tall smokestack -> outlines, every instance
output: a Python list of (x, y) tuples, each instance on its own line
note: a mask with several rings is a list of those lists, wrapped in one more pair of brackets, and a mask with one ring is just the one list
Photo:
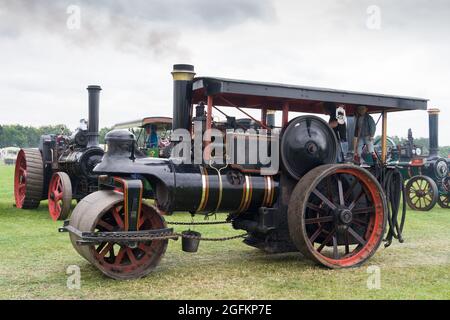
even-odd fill
[(440, 110), (436, 108), (433, 108), (428, 110), (429, 116), (429, 155), (432, 157), (437, 157), (439, 153), (438, 132), (438, 123)]
[(267, 110), (267, 114), (266, 123), (269, 128), (274, 128), (276, 124), (275, 123), (276, 119), (275, 118), (276, 111), (274, 110)]
[(89, 96), (89, 107), (88, 130), (88, 147), (97, 146), (99, 145), (99, 101), (100, 91), (102, 90), (100, 86), (95, 85), (91, 85), (87, 88)]
[(172, 129), (174, 130), (182, 128), (188, 130), (191, 128), (191, 113), (192, 91), (193, 81), (195, 74), (193, 65), (183, 64), (174, 64), (172, 73), (173, 79), (173, 112)]

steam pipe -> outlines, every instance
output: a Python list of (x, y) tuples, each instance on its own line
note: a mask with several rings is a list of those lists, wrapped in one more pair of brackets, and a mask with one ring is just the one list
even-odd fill
[(87, 87), (89, 98), (89, 107), (88, 130), (88, 147), (97, 146), (99, 145), (99, 101), (100, 91), (102, 90), (100, 86), (95, 85), (91, 85)]
[(433, 108), (428, 110), (429, 118), (429, 156), (432, 157), (438, 157), (439, 152), (438, 133), (438, 122), (440, 110), (436, 108)]

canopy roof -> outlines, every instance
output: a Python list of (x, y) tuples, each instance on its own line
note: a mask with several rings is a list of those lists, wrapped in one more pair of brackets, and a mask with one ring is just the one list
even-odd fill
[(347, 114), (352, 114), (357, 106), (363, 105), (368, 107), (368, 111), (372, 113), (384, 111), (426, 110), (428, 99), (401, 96), (358, 92), (312, 87), (281, 84), (220, 78), (206, 77), (195, 78), (193, 88), (193, 104), (205, 101), (207, 96), (214, 96), (214, 105), (223, 106), (234, 106), (259, 109), (264, 108), (275, 110), (282, 110), (283, 105), (289, 104), (289, 111), (313, 113), (323, 113), (322, 102), (332, 102), (345, 105)]
[(120, 129), (139, 128), (143, 128), (149, 125), (156, 125), (158, 130), (162, 128), (166, 129), (170, 129), (172, 126), (172, 118), (168, 117), (145, 117), (147, 118), (132, 121), (122, 122), (115, 125), (114, 124), (114, 129)]

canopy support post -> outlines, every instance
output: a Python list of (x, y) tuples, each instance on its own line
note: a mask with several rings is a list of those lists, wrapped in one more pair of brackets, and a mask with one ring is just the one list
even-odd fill
[(289, 119), (289, 102), (285, 102), (283, 105), (282, 114), (282, 125), (283, 127), (288, 123)]
[(381, 154), (382, 162), (385, 163), (386, 163), (387, 157), (387, 111), (383, 111), (382, 114), (382, 135), (381, 139), (382, 145), (382, 156)]

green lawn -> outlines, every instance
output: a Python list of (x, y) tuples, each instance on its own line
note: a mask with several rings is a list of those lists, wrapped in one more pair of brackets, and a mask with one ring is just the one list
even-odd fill
[[(388, 249), (381, 248), (365, 266), (356, 269), (338, 270), (328, 270), (302, 260), (298, 253), (269, 255), (243, 244), (238, 240), (223, 242), (202, 242), (198, 253), (190, 254), (181, 252), (181, 243), (172, 241), (164, 258), (154, 273), (143, 279), (121, 282), (106, 278), (74, 251), (67, 235), (58, 233), (57, 229), (61, 223), (50, 220), (44, 201), (37, 211), (19, 210), (13, 207), (13, 167), (0, 166), (0, 299), (81, 299), (85, 298), (100, 299), (314, 299), (450, 299), (450, 211), (437, 208), (428, 213), (408, 212), (404, 244), (395, 243)], [(66, 270), (69, 265), (78, 265), (81, 269), (81, 290), (68, 290), (66, 284), (67, 279)], [(367, 286), (367, 268), (371, 265), (379, 266), (381, 271), (381, 289), (369, 290)], [(241, 233), (226, 226), (196, 228), (207, 236), (226, 236)], [(186, 215), (176, 215), (168, 219), (176, 220), (187, 219)], [(219, 215), (218, 219), (224, 219), (225, 215)]]

